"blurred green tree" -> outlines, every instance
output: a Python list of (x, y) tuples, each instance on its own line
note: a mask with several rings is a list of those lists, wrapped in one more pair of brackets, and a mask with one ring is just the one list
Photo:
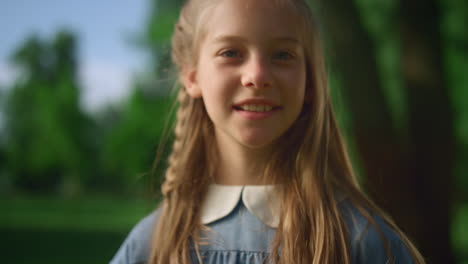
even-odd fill
[(101, 160), (105, 175), (105, 181), (107, 186), (128, 193), (141, 193), (142, 189), (147, 187), (150, 179), (149, 175), (156, 150), (161, 141), (165, 123), (169, 117), (169, 112), (172, 104), (169, 96), (154, 95), (149, 93), (142, 88), (137, 87), (133, 91), (123, 108), (119, 119), (112, 126), (104, 138), (102, 154)]
[(90, 122), (79, 106), (79, 88), (77, 80), (76, 39), (72, 33), (65, 31), (59, 31), (50, 45), (34, 35), (28, 39), (16, 50), (10, 59), (22, 72), (6, 96), (6, 110), (5, 126), (7, 170), (9, 176), (19, 188), (29, 191), (63, 192), (65, 194), (72, 194), (78, 192), (81, 187), (81, 177), (86, 177), (86, 170), (89, 166), (86, 156), (89, 152), (86, 127)]
[[(165, 137), (163, 133), (165, 127), (170, 128), (172, 119), (171, 111), (174, 100), (172, 89), (176, 80), (172, 74), (170, 55), (170, 38), (182, 1), (160, 1), (154, 0), (149, 2), (151, 10), (145, 30), (139, 41), (142, 46), (150, 55), (149, 72), (143, 73), (134, 83), (130, 96), (118, 110), (114, 111), (116, 118), (104, 138), (103, 150), (101, 159), (106, 177), (105, 181), (109, 185), (114, 184), (115, 188), (128, 193), (139, 193), (144, 188), (150, 187), (159, 188), (158, 182), (164, 169), (164, 161), (170, 147), (170, 136)], [(153, 161), (158, 148), (162, 142), (166, 142), (165, 147), (161, 147), (162, 161), (157, 168), (155, 177), (150, 177)], [(150, 188), (145, 190), (151, 192)]]

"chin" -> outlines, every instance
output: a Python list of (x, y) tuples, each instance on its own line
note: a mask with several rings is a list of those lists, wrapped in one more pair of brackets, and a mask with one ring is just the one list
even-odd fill
[(265, 136), (261, 137), (254, 137), (244, 138), (241, 140), (240, 141), (243, 146), (253, 149), (259, 149), (266, 148), (272, 146), (273, 143), (274, 145), (274, 138), (270, 138)]

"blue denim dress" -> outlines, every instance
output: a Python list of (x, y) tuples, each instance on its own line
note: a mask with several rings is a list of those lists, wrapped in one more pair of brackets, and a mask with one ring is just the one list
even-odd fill
[[(209, 244), (199, 246), (203, 264), (256, 264), (265, 263), (271, 252), (271, 243), (275, 234), (275, 230), (264, 223), (249, 210), (242, 199), (239, 199), (233, 210), (223, 217), (206, 225), (213, 230), (203, 235), (209, 236)], [(351, 246), (351, 258), (353, 264), (383, 264), (390, 263), (386, 250), (379, 234), (368, 222), (366, 218), (359, 213), (349, 201), (344, 200), (338, 205), (346, 217), (349, 231), (349, 242)], [(142, 219), (132, 230), (110, 263), (115, 264), (142, 264), (147, 263), (150, 251), (150, 244), (154, 222), (158, 220), (159, 210)], [(391, 252), (396, 264), (408, 264), (413, 262), (408, 250), (398, 235), (379, 217), (374, 218), (390, 245)], [(191, 256), (193, 263), (199, 263), (194, 251)]]

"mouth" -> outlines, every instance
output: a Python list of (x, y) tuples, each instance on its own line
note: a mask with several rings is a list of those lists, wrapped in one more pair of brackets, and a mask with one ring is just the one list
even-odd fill
[(244, 100), (233, 105), (233, 109), (238, 111), (253, 112), (261, 113), (266, 112), (270, 112), (274, 111), (279, 110), (283, 107), (269, 100), (265, 99), (258, 99), (252, 98), (254, 99), (250, 99)]
[(278, 110), (282, 107), (278, 106), (276, 106), (261, 104), (244, 104), (242, 105), (237, 105), (233, 106), (234, 109), (238, 111), (257, 112), (267, 112), (271, 111)]

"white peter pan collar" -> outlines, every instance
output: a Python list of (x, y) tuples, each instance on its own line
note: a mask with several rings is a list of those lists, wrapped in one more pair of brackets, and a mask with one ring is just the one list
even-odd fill
[(258, 218), (266, 225), (273, 228), (277, 228), (279, 224), (279, 202), (274, 192), (274, 185), (260, 185), (238, 186), (213, 184), (210, 185), (202, 208), (201, 217), (201, 222), (204, 224), (209, 224), (226, 216), (234, 210), (240, 199), (249, 211)]

